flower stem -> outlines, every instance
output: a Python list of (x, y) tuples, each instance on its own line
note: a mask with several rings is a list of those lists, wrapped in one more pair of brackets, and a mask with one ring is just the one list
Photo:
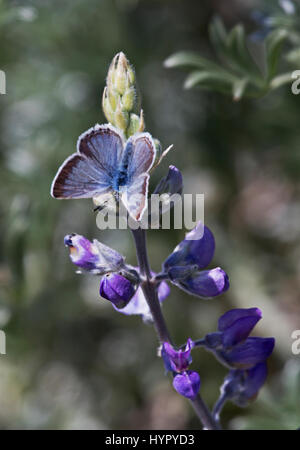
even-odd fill
[(152, 279), (151, 271), (148, 259), (146, 243), (146, 235), (145, 230), (140, 228), (132, 231), (135, 242), (138, 262), (141, 274), (145, 279), (141, 284), (142, 289), (143, 291), (149, 307), (154, 321), (154, 325), (156, 329), (160, 342), (171, 342), (171, 338), (168, 331), (161, 309), (157, 295), (156, 284)]
[[(148, 258), (146, 239), (146, 233), (144, 229), (139, 228), (135, 230), (132, 230), (133, 237), (135, 242), (137, 258), (141, 275), (145, 277), (145, 279), (141, 285), (142, 288), (153, 318), (154, 325), (161, 343), (166, 342), (172, 343), (172, 342), (160, 305), (157, 295), (156, 282), (152, 278), (151, 270)], [(204, 427), (209, 430), (216, 430), (220, 428), (217, 422), (216, 423), (199, 393), (194, 400), (190, 400), (195, 411), (203, 426)]]

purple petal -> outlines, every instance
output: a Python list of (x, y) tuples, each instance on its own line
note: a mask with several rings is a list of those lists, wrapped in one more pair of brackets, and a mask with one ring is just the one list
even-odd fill
[(250, 316), (241, 318), (236, 321), (228, 328), (223, 332), (223, 339), (222, 339), (224, 347), (231, 347), (245, 340), (249, 335), (252, 330), (260, 319), (260, 317), (256, 316)]
[(271, 354), (274, 348), (275, 342), (275, 338), (269, 338), (251, 337), (242, 343), (234, 347), (230, 351), (226, 352), (220, 352), (221, 356), (226, 360), (228, 364), (234, 367), (241, 369), (247, 369), (252, 367), (259, 363), (264, 362)]
[(262, 313), (260, 309), (258, 308), (237, 308), (228, 311), (220, 317), (220, 318), (218, 322), (218, 330), (220, 331), (224, 331), (231, 326), (235, 322), (239, 319), (246, 317), (252, 316), (258, 318), (258, 320), (262, 317)]
[(69, 247), (70, 253), (70, 257), (73, 263), (79, 267), (86, 270), (97, 274), (101, 274), (109, 272), (118, 271), (124, 263), (124, 257), (116, 251), (94, 239), (92, 243), (83, 236), (76, 234), (71, 234), (64, 237), (65, 246)]
[(267, 377), (268, 370), (267, 369), (267, 363), (263, 362), (248, 370), (244, 388), (243, 395), (248, 400), (253, 400), (256, 396), (258, 392), (265, 382)]
[(170, 164), (168, 173), (165, 177), (161, 179), (159, 183), (156, 187), (153, 193), (156, 194), (169, 193), (170, 195), (177, 194), (175, 193), (181, 194), (183, 186), (182, 174), (181, 173), (179, 169), (172, 165), (171, 166)]
[(209, 298), (217, 296), (227, 291), (229, 287), (229, 279), (226, 273), (219, 267), (214, 269), (206, 271), (202, 271), (198, 272), (194, 275), (187, 278), (183, 280), (179, 280), (176, 284), (187, 292), (191, 294), (196, 295), (203, 298)]
[(159, 284), (157, 294), (158, 294), (158, 298), (161, 303), (169, 296), (170, 292), (170, 288), (167, 282), (163, 281)]
[(185, 350), (180, 350), (182, 349), (176, 350), (169, 342), (165, 342), (162, 347), (162, 356), (164, 360), (165, 364), (167, 370), (176, 372), (180, 372), (186, 370), (192, 361), (191, 355), (191, 351), (194, 346), (194, 342), (189, 338), (186, 345)]
[(176, 391), (181, 395), (189, 399), (194, 399), (197, 395), (200, 389), (200, 377), (198, 373), (193, 371), (187, 371), (183, 373), (176, 375), (173, 380), (173, 386)]
[(125, 307), (133, 296), (135, 292), (135, 287), (127, 278), (115, 273), (104, 276), (100, 285), (100, 295), (104, 298), (110, 301), (119, 308)]
[(204, 268), (211, 262), (214, 254), (215, 246), (214, 236), (210, 230), (200, 222), (199, 222), (193, 230), (187, 234), (185, 239), (175, 248), (172, 254), (168, 257), (164, 263), (164, 271), (173, 266), (191, 265), (196, 264), (200, 270)]
[(71, 261), (76, 265), (86, 270), (91, 270), (96, 269), (99, 259), (99, 253), (97, 247), (87, 239), (81, 235), (75, 234), (72, 234), (65, 236), (64, 241), (65, 246), (69, 247)]

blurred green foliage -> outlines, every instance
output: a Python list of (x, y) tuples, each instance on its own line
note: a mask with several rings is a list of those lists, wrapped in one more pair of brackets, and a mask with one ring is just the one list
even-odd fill
[[(168, 55), (186, 49), (206, 55), (210, 48), (208, 29), (212, 16), (219, 15), (228, 30), (243, 22), (247, 34), (253, 25), (251, 19), (254, 3), (184, 0), (75, 0), (62, 2), (57, 0), (2, 0), (0, 4), (0, 69), (6, 72), (7, 94), (0, 97), (1, 192), (0, 257), (0, 327), (7, 335), (7, 355), (0, 355), (0, 429), (21, 428), (198, 428), (199, 424), (188, 404), (175, 393), (156, 355), (157, 344), (152, 328), (143, 324), (139, 318), (119, 315), (98, 295), (99, 278), (76, 275), (63, 244), (63, 235), (73, 232), (96, 238), (126, 254), (129, 262), (135, 263), (134, 249), (128, 231), (99, 231), (96, 227), (92, 203), (87, 200), (60, 202), (50, 198), (49, 192), (52, 179), (63, 160), (74, 151), (78, 135), (97, 122), (105, 122), (101, 109), (101, 96), (109, 63), (114, 54), (122, 49), (135, 66), (143, 101), (147, 129), (166, 146), (173, 143), (174, 149), (151, 178), (153, 187), (166, 172), (169, 164), (175, 164), (183, 173), (186, 193), (205, 193), (205, 221), (215, 233), (217, 245), (214, 264), (224, 267), (231, 279), (231, 289), (226, 295), (208, 302), (195, 299), (174, 288), (163, 309), (176, 342), (183, 343), (187, 336), (197, 338), (216, 328), (218, 316), (231, 307), (261, 307), (265, 316), (257, 329), (258, 335), (275, 336), (277, 343), (270, 365), (269, 384), (250, 408), (241, 410), (230, 404), (224, 409), (223, 422), (226, 427), (294, 428), (300, 421), (299, 402), (284, 400), (299, 394), (299, 380), (288, 387), (288, 393), (278, 397), (276, 380), (286, 376), (284, 366), (288, 360), (299, 366), (299, 357), (291, 354), (291, 332), (300, 328), (300, 269), (299, 126), (300, 98), (292, 93), (288, 83), (260, 99), (245, 99), (237, 103), (217, 92), (182, 91), (182, 72), (164, 70), (163, 62)], [(226, 372), (208, 353), (195, 353), (194, 364), (202, 376), (203, 396), (211, 407), (218, 395), (218, 388)], [(184, 230), (149, 232), (150, 259), (155, 270), (183, 236)], [(262, 415), (261, 404), (267, 391), (279, 414), (268, 415), (273, 406)], [(283, 420), (286, 409), (293, 420)]]

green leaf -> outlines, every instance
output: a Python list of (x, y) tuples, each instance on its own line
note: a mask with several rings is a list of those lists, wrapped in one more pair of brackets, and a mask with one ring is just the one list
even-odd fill
[(282, 43), (286, 38), (288, 34), (286, 30), (276, 30), (270, 33), (266, 39), (266, 52), (267, 62), (268, 80), (272, 79), (276, 75), (277, 66), (281, 50)]
[(276, 89), (282, 86), (282, 85), (290, 83), (291, 84), (293, 80), (291, 74), (291, 72), (289, 72), (277, 76), (272, 79), (269, 84), (270, 88), (272, 89)]
[(245, 79), (239, 79), (234, 82), (233, 85), (232, 94), (233, 92), (233, 98), (235, 101), (239, 101), (242, 97), (245, 92), (248, 82), (249, 81), (248, 78), (243, 78)]
[(214, 47), (220, 58), (222, 58), (222, 57), (226, 51), (226, 48), (227, 32), (222, 21), (219, 17), (215, 17), (210, 25), (209, 30), (210, 39)]
[(211, 89), (215, 89), (227, 93), (231, 91), (231, 87), (234, 79), (230, 75), (226, 77), (222, 73), (207, 71), (195, 71), (191, 73), (186, 79), (184, 85), (184, 89), (189, 89), (197, 85)]
[(248, 49), (246, 43), (246, 37), (244, 27), (241, 25), (236, 25), (232, 30), (227, 37), (227, 41), (228, 53), (233, 61), (238, 65), (242, 72), (248, 73), (248, 75), (252, 74), (256, 77), (261, 77), (261, 74)]
[(195, 66), (201, 68), (206, 68), (222, 70), (222, 68), (210, 60), (203, 57), (196, 52), (186, 51), (182, 51), (174, 54), (167, 58), (164, 62), (164, 67), (171, 68), (185, 66)]

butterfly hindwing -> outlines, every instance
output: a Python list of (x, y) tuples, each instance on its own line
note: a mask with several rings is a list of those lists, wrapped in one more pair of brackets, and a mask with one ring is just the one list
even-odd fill
[(148, 173), (154, 162), (156, 154), (155, 146), (152, 138), (149, 133), (138, 133), (128, 140), (124, 152), (124, 158), (128, 158), (127, 165), (127, 184), (124, 189), (121, 196), (123, 202), (130, 215), (137, 221), (141, 219), (146, 208), (147, 202), (149, 178), (149, 174)]
[(88, 130), (79, 137), (77, 145), (77, 152), (67, 158), (58, 171), (52, 184), (51, 191), (51, 195), (56, 198), (90, 198), (110, 191), (113, 173), (119, 165), (123, 150), (123, 139), (119, 132), (110, 125), (96, 125), (95, 127)]
[(130, 215), (137, 221), (141, 220), (143, 214), (146, 208), (147, 204), (147, 199), (149, 179), (149, 173), (144, 173), (135, 178), (133, 182), (128, 186), (121, 196), (122, 201)]

